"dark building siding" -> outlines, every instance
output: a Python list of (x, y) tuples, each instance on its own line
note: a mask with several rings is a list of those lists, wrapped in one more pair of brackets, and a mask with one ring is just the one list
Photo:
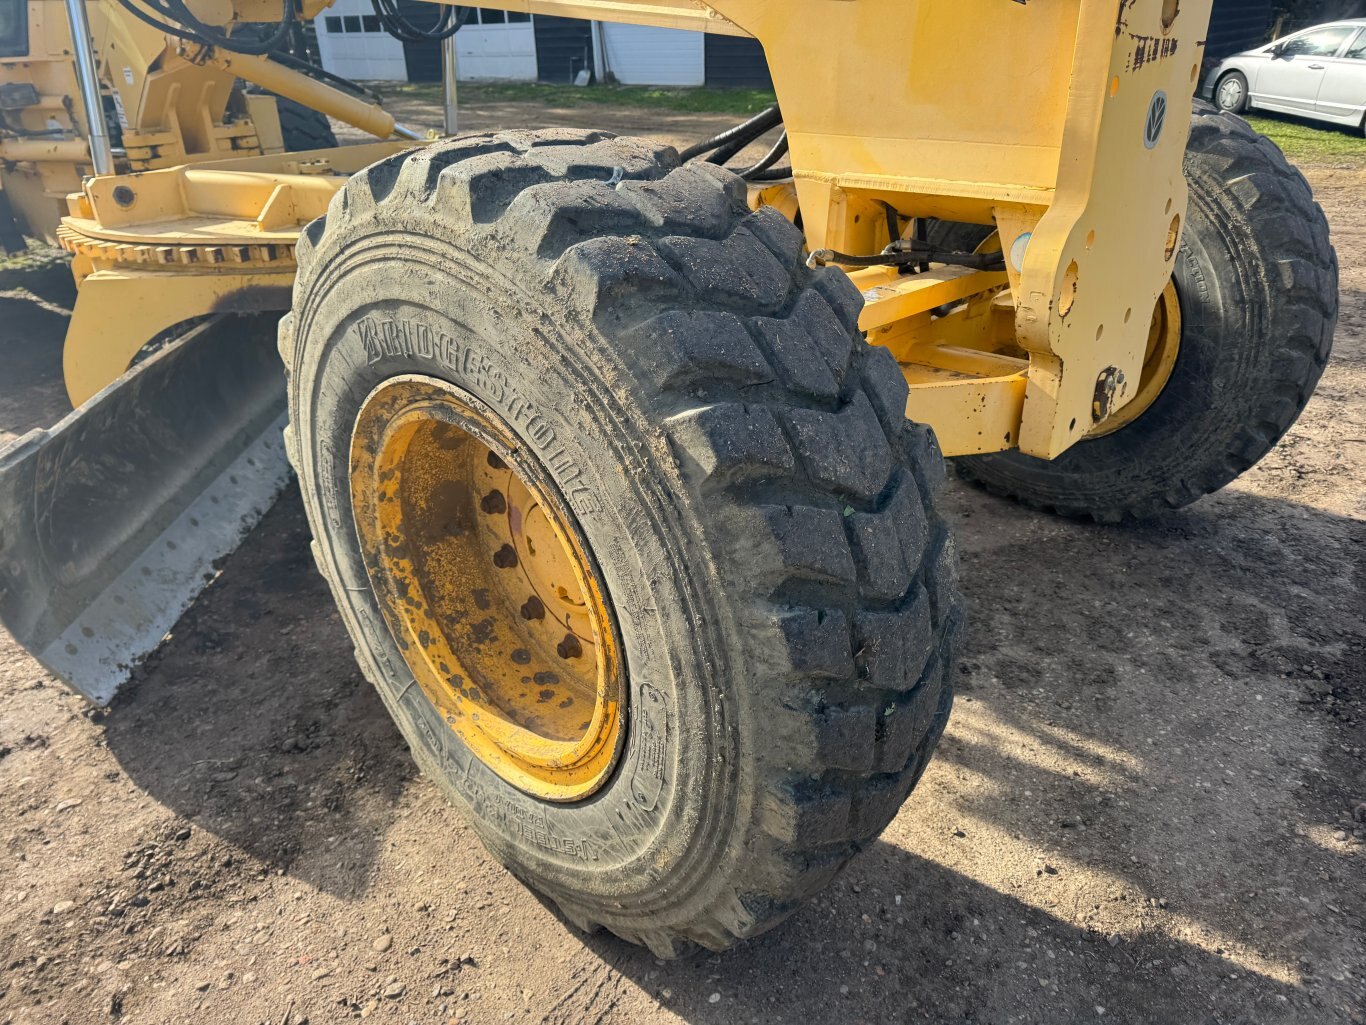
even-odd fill
[(708, 86), (735, 87), (772, 88), (772, 81), (763, 49), (757, 40), (707, 33), (704, 44), (705, 81)]
[[(420, 43), (404, 43), (403, 47), (408, 80), (412, 82), (431, 82), (440, 81), (442, 77), (440, 43), (427, 41)], [(431, 3), (420, 0), (398, 0), (399, 14), (411, 25), (419, 29), (426, 29), (434, 26), (442, 9)]]
[(1272, 0), (1214, 0), (1207, 39), (1206, 60), (1219, 60), (1232, 54), (1256, 47), (1266, 41), (1272, 21)]
[(562, 83), (571, 82), (580, 70), (593, 68), (591, 22), (585, 20), (536, 15), (533, 21), (539, 81)]

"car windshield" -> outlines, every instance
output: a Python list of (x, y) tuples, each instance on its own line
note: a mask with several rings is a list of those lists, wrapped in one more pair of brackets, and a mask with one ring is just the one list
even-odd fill
[(1346, 51), (1343, 56), (1348, 59), (1353, 59), (1366, 61), (1366, 31), (1363, 31), (1356, 40)]
[(1285, 57), (1302, 56), (1332, 56), (1355, 30), (1355, 26), (1344, 25), (1325, 27), (1311, 30), (1285, 40), (1280, 47), (1280, 55)]

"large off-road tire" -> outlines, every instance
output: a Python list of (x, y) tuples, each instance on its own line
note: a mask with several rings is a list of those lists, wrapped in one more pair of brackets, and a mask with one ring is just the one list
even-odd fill
[[(1197, 100), (1184, 166), (1191, 197), (1173, 279), (1181, 311), (1179, 349), (1169, 379), (1146, 410), (1115, 432), (1079, 442), (1052, 462), (1014, 451), (955, 459), (959, 474), (993, 492), (1013, 497), (1028, 505), (1106, 522), (1148, 517), (1184, 506), (1228, 484), (1271, 450), (1308, 403), (1329, 356), (1338, 307), (1338, 269), (1325, 218), (1305, 180), (1271, 141), (1253, 131), (1242, 119)], [(960, 230), (956, 243), (972, 241)]]
[[(290, 376), (287, 448), (299, 476), (319, 567), (334, 591), (362, 667), (391, 711), (423, 770), (440, 784), (498, 858), (584, 929), (601, 925), (666, 957), (698, 944), (717, 950), (778, 923), (883, 829), (915, 785), (948, 718), (961, 610), (952, 537), (933, 504), (943, 465), (931, 431), (904, 420), (905, 382), (889, 353), (868, 347), (856, 328), (862, 298), (842, 272), (802, 267), (800, 232), (773, 210), (747, 211), (743, 183), (709, 164), (680, 167), (673, 149), (598, 133), (564, 131), (471, 136), (391, 158), (357, 174), (301, 239), (293, 312), (281, 323), (280, 348)], [(376, 447), (358, 411), (403, 375), (416, 375), (436, 394), (457, 390), (516, 436), (517, 457), (537, 465), (546, 490), (557, 493), (599, 572), (625, 664), (625, 738), (613, 771), (590, 797), (556, 801), (535, 798), (494, 771), (436, 709), (386, 625), (353, 516), (353, 455), (364, 463)]]
[(287, 98), (276, 96), (277, 106), (285, 149), (289, 152), (338, 147), (337, 138), (326, 115)]
[(249, 92), (272, 96), (275, 98), (284, 147), (287, 152), (297, 152), (335, 147), (339, 144), (327, 115), (295, 101), (259, 88), (249, 88)]

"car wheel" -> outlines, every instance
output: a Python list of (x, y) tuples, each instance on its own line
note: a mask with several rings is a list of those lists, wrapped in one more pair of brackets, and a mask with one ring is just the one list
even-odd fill
[(1248, 82), (1243, 74), (1235, 71), (1226, 75), (1219, 80), (1215, 88), (1214, 95), (1215, 103), (1220, 110), (1228, 113), (1241, 114), (1246, 110), (1248, 102)]

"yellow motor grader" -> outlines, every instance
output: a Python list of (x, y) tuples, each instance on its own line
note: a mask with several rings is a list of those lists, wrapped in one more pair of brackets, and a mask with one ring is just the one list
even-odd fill
[[(1191, 102), (1202, 60), (1210, 0), (489, 0), (490, 8), (754, 36), (765, 47), (779, 105), (683, 152), (648, 140), (558, 128), (286, 153), (274, 96), (244, 92), (239, 80), (385, 136), (404, 132), (373, 104), (272, 53), (272, 28), (317, 13), (313, 0), (272, 12), (263, 0), (46, 0), (21, 7), (3, 0), (9, 19), (0, 93), (0, 182), (20, 227), (69, 248), (81, 287), (64, 362), (75, 413), (0, 454), (0, 619), (50, 670), (96, 701), (107, 702), (280, 489), (292, 463), (314, 535), (313, 552), (369, 676), (420, 762), (504, 863), (583, 928), (602, 926), (667, 958), (697, 945), (719, 950), (778, 923), (884, 828), (920, 777), (948, 718), (962, 614), (952, 533), (935, 506), (946, 455), (969, 481), (1038, 508), (1112, 523), (1162, 513), (1222, 487), (1268, 452), (1306, 404), (1328, 356), (1337, 310), (1337, 270), (1324, 219), (1302, 177), (1240, 119)], [(465, 14), (435, 7), (433, 37), (450, 38)], [(762, 159), (736, 167), (742, 152), (777, 133)], [(402, 31), (393, 3), (376, 0), (376, 12)]]

